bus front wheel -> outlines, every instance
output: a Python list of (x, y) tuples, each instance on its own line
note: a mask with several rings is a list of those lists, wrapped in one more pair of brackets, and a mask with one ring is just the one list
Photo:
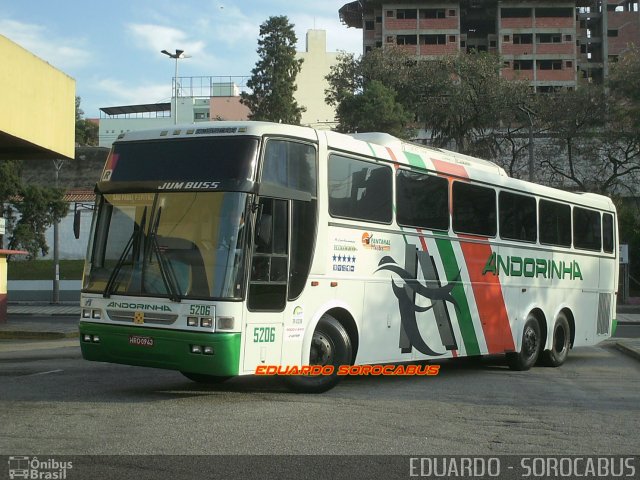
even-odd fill
[(222, 383), (231, 378), (230, 376), (217, 376), (204, 374), (185, 372), (181, 372), (185, 377), (197, 383), (206, 384), (218, 384)]
[(324, 315), (320, 320), (313, 334), (310, 352), (309, 365), (333, 366), (333, 373), (329, 375), (303, 375), (286, 377), (285, 381), (290, 389), (299, 393), (322, 393), (332, 388), (339, 382), (340, 378), (337, 374), (338, 368), (342, 365), (350, 365), (352, 357), (352, 344), (349, 336), (340, 322), (329, 315)]
[(530, 314), (528, 317), (523, 330), (523, 334), (521, 348), (519, 352), (507, 353), (507, 363), (512, 370), (521, 371), (529, 370), (536, 362), (540, 353), (542, 342), (540, 326), (538, 320), (534, 315)]
[(563, 364), (568, 356), (570, 345), (570, 330), (569, 323), (564, 313), (560, 313), (556, 320), (553, 331), (553, 337), (551, 349), (543, 352), (542, 361), (545, 366), (557, 367)]

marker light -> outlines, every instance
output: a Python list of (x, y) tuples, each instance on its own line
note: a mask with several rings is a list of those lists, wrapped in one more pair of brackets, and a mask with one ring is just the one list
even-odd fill
[(83, 341), (86, 342), (91, 342), (92, 340), (92, 336), (88, 334), (84, 334), (83, 337)]
[(205, 317), (200, 319), (200, 326), (202, 327), (211, 328), (213, 325), (213, 319), (210, 317)]
[(216, 320), (216, 330), (233, 330), (235, 325), (234, 317), (217, 317)]
[(214, 350), (213, 347), (209, 346), (204, 346), (203, 353), (206, 355), (212, 355), (214, 354)]
[(95, 319), (101, 319), (101, 311), (99, 310), (93, 310), (91, 311), (92, 315), (92, 318)]
[(191, 327), (197, 327), (198, 325), (198, 318), (196, 317), (187, 317), (187, 325)]
[(191, 353), (197, 354), (201, 354), (202, 352), (202, 347), (198, 345), (191, 345)]
[(97, 335), (93, 335), (93, 343), (100, 343), (100, 337)]

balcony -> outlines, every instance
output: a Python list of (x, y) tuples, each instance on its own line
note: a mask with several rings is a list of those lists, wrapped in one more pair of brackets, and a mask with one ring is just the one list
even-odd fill
[(534, 77), (534, 70), (514, 70), (511, 68), (503, 68), (502, 71), (502, 77), (508, 80), (524, 80), (533, 81)]
[(538, 28), (568, 28), (575, 29), (575, 17), (537, 17), (534, 25)]
[(570, 68), (564, 68), (559, 70), (537, 70), (536, 80), (540, 82), (565, 81), (575, 81), (576, 73), (574, 69)]
[(384, 18), (384, 28), (387, 32), (391, 31), (404, 30), (416, 30), (417, 28), (418, 22), (417, 18), (411, 19)]
[(435, 30), (458, 30), (458, 17), (447, 17), (449, 18), (439, 19), (432, 18), (424, 19), (420, 19), (418, 24), (418, 28), (422, 29)]
[(575, 55), (575, 45), (572, 43), (542, 43), (536, 45), (536, 53), (539, 55), (546, 54)]
[(532, 44), (521, 44), (503, 43), (501, 49), (501, 55), (533, 55), (534, 45)]
[(500, 18), (500, 29), (508, 29), (533, 28), (533, 17), (523, 17), (519, 18)]

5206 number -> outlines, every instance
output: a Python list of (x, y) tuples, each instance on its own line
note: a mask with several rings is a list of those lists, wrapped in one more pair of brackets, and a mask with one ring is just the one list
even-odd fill
[(275, 327), (254, 327), (253, 342), (256, 343), (270, 343), (275, 342)]

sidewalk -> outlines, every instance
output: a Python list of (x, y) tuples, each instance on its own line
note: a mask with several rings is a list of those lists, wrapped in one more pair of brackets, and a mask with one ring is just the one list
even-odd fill
[[(0, 326), (0, 339), (47, 340), (70, 338), (78, 337), (78, 324), (80, 316), (80, 308), (78, 303), (67, 302), (59, 304), (27, 303), (8, 304), (8, 321)], [(614, 340), (617, 349), (640, 361), (640, 339), (619, 338)], [(618, 324), (640, 324), (640, 306), (621, 306), (617, 313)]]

